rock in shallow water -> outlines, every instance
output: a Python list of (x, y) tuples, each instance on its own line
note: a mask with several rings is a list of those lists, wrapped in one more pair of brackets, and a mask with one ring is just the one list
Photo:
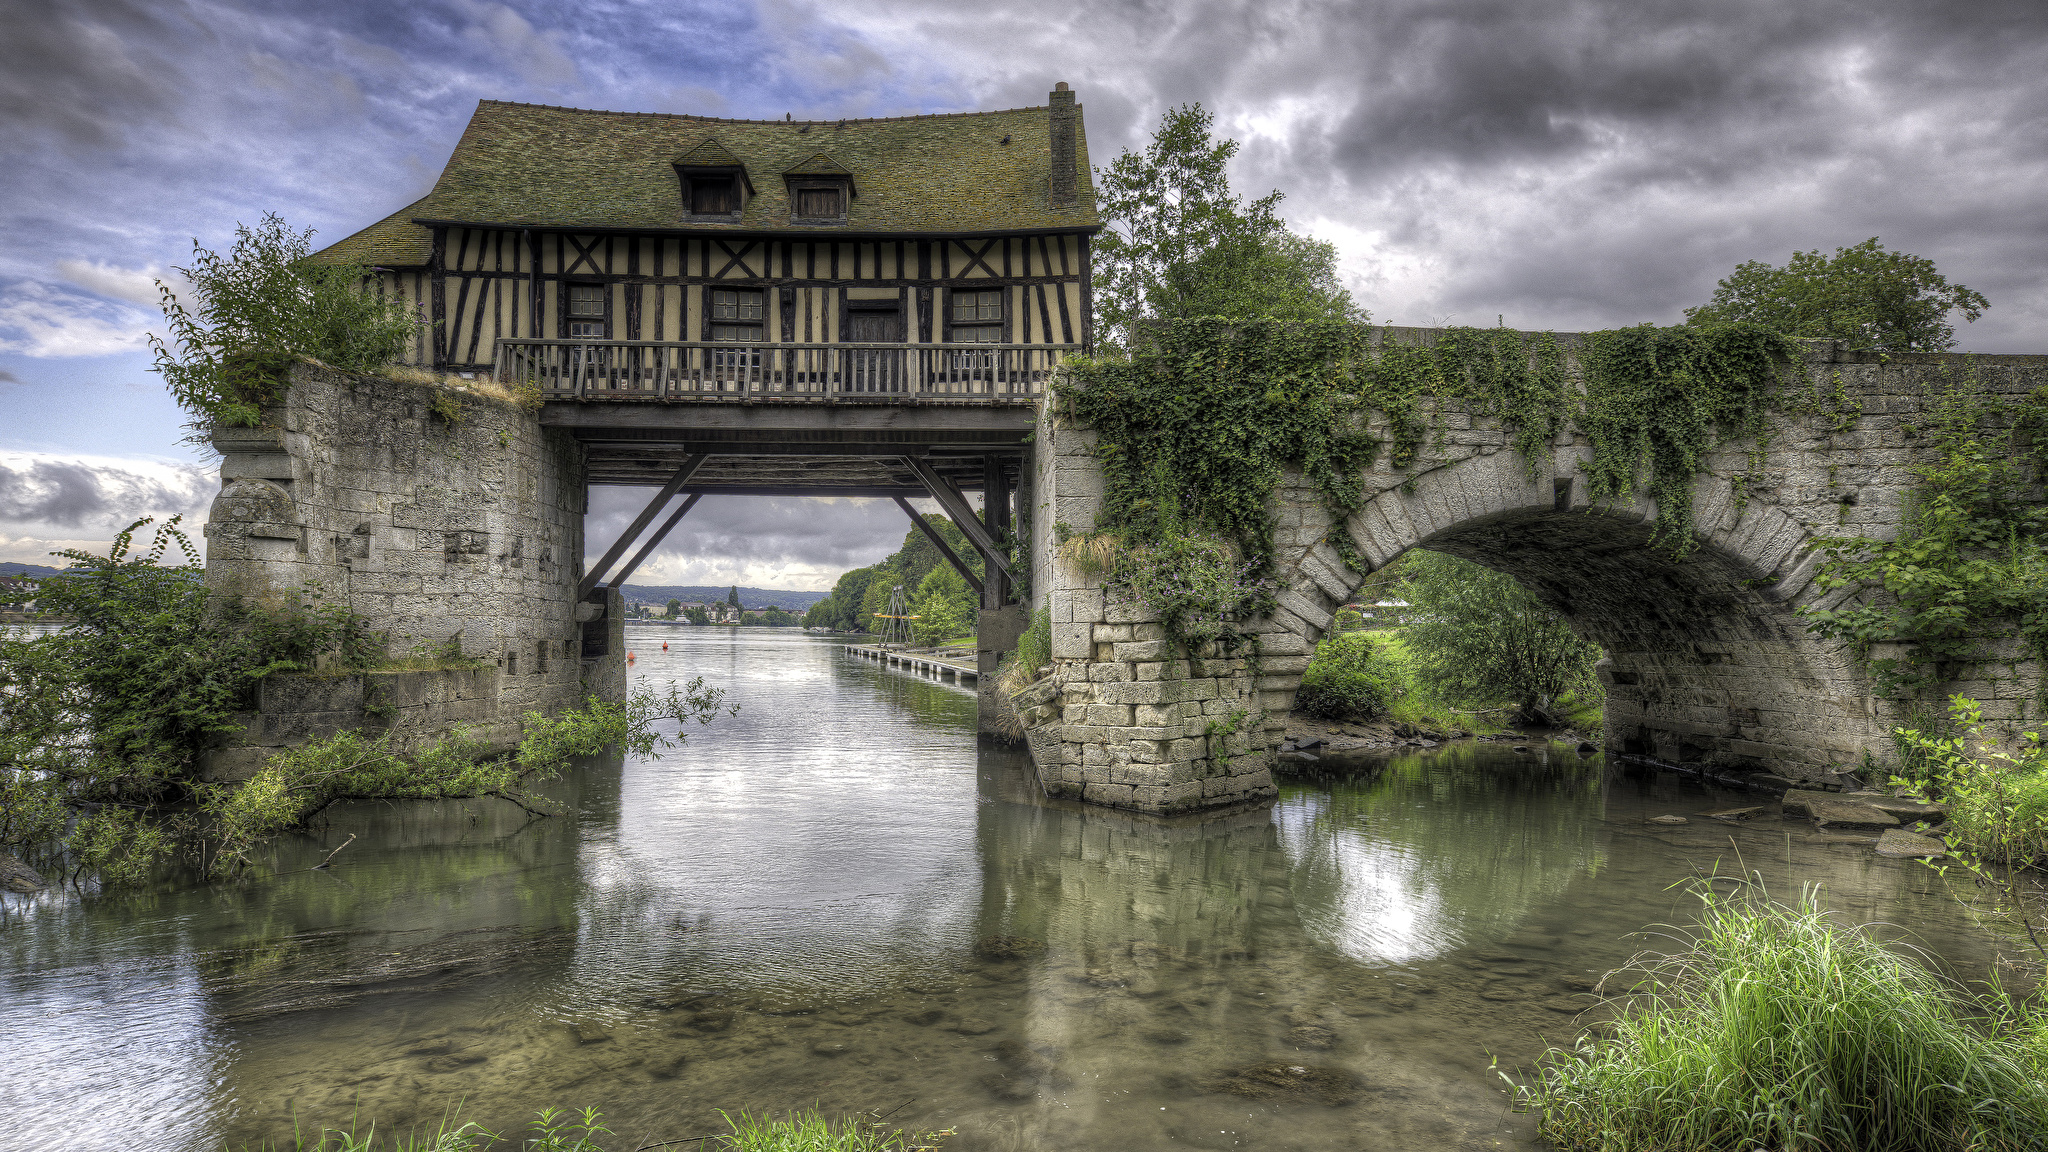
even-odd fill
[(1939, 857), (1947, 854), (1947, 848), (1942, 842), (1934, 838), (1922, 836), (1900, 829), (1888, 829), (1881, 833), (1877, 841), (1876, 852), (1882, 856), (1904, 858)]
[(10, 854), (0, 853), (0, 890), (22, 893), (39, 892), (47, 886), (42, 877)]
[(1220, 1070), (1198, 1078), (1195, 1083), (1203, 1092), (1227, 1094), (1258, 1100), (1280, 1100), (1318, 1103), (1330, 1106), (1346, 1105), (1356, 1099), (1364, 1084), (1356, 1074), (1341, 1068), (1280, 1062), (1267, 1062)]
[(1646, 822), (1654, 824), (1671, 826), (1689, 824), (1688, 818), (1667, 814), (1651, 818)]

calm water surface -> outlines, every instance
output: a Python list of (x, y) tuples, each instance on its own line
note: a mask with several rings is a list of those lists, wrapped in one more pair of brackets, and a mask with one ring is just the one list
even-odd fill
[[(1896, 923), (1970, 973), (1988, 963), (1981, 937), (1932, 873), (1778, 821), (1649, 826), (1645, 818), (1754, 802), (1665, 775), (1635, 774), (1558, 749), (1476, 746), (1347, 766), (1377, 770), (1285, 784), (1277, 805), (1232, 815), (1166, 822), (1042, 801), (1017, 753), (976, 749), (970, 692), (842, 657), (836, 644), (786, 631), (629, 627), (637, 680), (655, 685), (701, 673), (742, 707), (662, 759), (592, 764), (553, 789), (572, 814), (534, 822), (502, 802), (349, 806), (279, 847), (270, 877), (214, 887), (186, 878), (147, 895), (0, 897), (0, 1149), (221, 1148), (360, 1113), (390, 1128), (431, 1124), (447, 1110), (506, 1129), (543, 1104), (600, 1106), (619, 1133), (613, 1150), (723, 1129), (716, 1110), (895, 1109), (893, 1121), (961, 1129), (960, 1149), (1422, 1149), (1532, 1147), (1530, 1121), (1509, 1111), (1489, 1059), (1511, 1066), (1570, 1036), (1591, 998), (1573, 988), (1657, 941), (1631, 934), (1692, 912), (1674, 885), (1739, 853), (1782, 894), (1815, 881), (1852, 917)], [(306, 870), (353, 831), (360, 836), (324, 873)]]

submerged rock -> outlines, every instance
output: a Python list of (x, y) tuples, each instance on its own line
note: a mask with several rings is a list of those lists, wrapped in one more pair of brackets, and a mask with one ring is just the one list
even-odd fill
[(1046, 946), (1042, 941), (1018, 936), (992, 935), (979, 938), (974, 943), (974, 954), (983, 960), (998, 961), (1014, 960), (1044, 952)]
[(1334, 1031), (1324, 1026), (1311, 1024), (1296, 1027), (1290, 1030), (1287, 1037), (1288, 1042), (1296, 1047), (1321, 1051), (1330, 1049), (1336, 1046), (1339, 1037)]
[(1940, 840), (1915, 834), (1902, 829), (1889, 829), (1882, 832), (1877, 841), (1876, 852), (1882, 856), (1904, 858), (1940, 857), (1947, 854), (1947, 847)]
[(1724, 820), (1739, 820), (1751, 818), (1764, 810), (1764, 805), (1725, 809), (1704, 813), (1705, 817)]
[(1646, 822), (1654, 824), (1671, 826), (1689, 824), (1688, 818), (1667, 814), (1651, 818)]
[(31, 893), (43, 890), (48, 885), (39, 874), (8, 853), (0, 853), (0, 890), (22, 893)]
[(1196, 1079), (1195, 1083), (1203, 1092), (1234, 1095), (1254, 1100), (1281, 1100), (1339, 1106), (1353, 1103), (1364, 1086), (1362, 1079), (1347, 1069), (1324, 1066), (1278, 1062), (1265, 1062), (1216, 1071)]

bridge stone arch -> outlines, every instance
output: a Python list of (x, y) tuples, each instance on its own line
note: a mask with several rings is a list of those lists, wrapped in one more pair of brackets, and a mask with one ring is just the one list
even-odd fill
[[(1910, 466), (1929, 458), (1915, 423), (1935, 376), (1961, 368), (1962, 356), (1866, 357), (1815, 341), (1806, 368), (1833, 405), (1770, 416), (1759, 459), (1748, 441), (1710, 452), (1691, 489), (1696, 545), (1683, 559), (1651, 541), (1656, 508), (1646, 500), (1596, 507), (1585, 487), (1591, 440), (1568, 429), (1532, 467), (1498, 424), (1446, 403), (1430, 415), (1441, 435), (1415, 471), (1393, 471), (1383, 459), (1362, 477), (1368, 499), (1338, 527), (1308, 481), (1290, 475), (1274, 495), (1281, 609), (1251, 628), (1262, 635), (1257, 669), (1237, 661), (1171, 662), (1158, 618), (1062, 562), (1050, 539), (1037, 539), (1033, 580), (1052, 619), (1054, 669), (1017, 698), (1042, 782), (1051, 792), (1163, 814), (1272, 796), (1270, 762), (1316, 642), (1369, 573), (1349, 570), (1328, 540), (1342, 530), (1372, 570), (1419, 546), (1460, 556), (1513, 576), (1602, 648), (1608, 749), (1667, 761), (1812, 779), (1890, 755), (1889, 728), (1905, 718), (1901, 704), (1878, 697), (1852, 651), (1807, 631), (1798, 609), (1836, 606), (1850, 593), (1819, 588), (1817, 538), (1847, 533), (1895, 535), (1915, 478)], [(1039, 523), (1093, 528), (1102, 497), (1091, 431), (1042, 416), (1036, 478)], [(2040, 673), (2007, 644), (1992, 643), (1992, 660), (1952, 687), (1984, 701), (1993, 722), (2025, 719)], [(2048, 380), (2048, 357), (1976, 357), (1969, 367), (1981, 389), (2018, 395)]]

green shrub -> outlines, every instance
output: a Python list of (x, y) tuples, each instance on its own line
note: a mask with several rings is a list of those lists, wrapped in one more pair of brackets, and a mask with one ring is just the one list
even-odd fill
[(1542, 1060), (1534, 1084), (1518, 1089), (1522, 1104), (1540, 1113), (1540, 1134), (1566, 1149), (1618, 1152), (1653, 1149), (1663, 1152), (1949, 1152), (2039, 1149), (2048, 1141), (2048, 1086), (2042, 1082), (2044, 1017), (2021, 1018), (2006, 1005), (1976, 1002), (1944, 978), (1882, 945), (1865, 932), (1838, 926), (1808, 889), (1797, 908), (1771, 903), (1756, 892), (1721, 898), (1702, 884), (1704, 910), (1693, 947), (1646, 965), (1606, 1039), (1586, 1039), (1573, 1051), (1554, 1050)]
[(1954, 695), (1945, 724), (1896, 729), (1894, 736), (1904, 761), (1921, 773), (1915, 779), (1895, 781), (1950, 806), (1947, 827), (1959, 848), (1985, 860), (2007, 865), (2024, 866), (2048, 861), (2048, 751), (2033, 732), (2025, 735), (2018, 755), (1984, 744), (1978, 702)]
[(225, 257), (195, 244), (193, 264), (177, 269), (193, 287), (191, 308), (159, 280), (165, 326), (177, 348), (151, 335), (155, 364), (175, 400), (204, 423), (255, 426), (292, 360), (306, 356), (347, 371), (371, 371), (398, 357), (423, 324), (414, 305), (367, 288), (369, 268), (319, 263), (310, 259), (312, 230), (293, 232), (278, 215), (266, 213), (258, 227), (237, 226), (235, 245)]
[(1330, 636), (1319, 643), (1296, 696), (1296, 710), (1326, 720), (1371, 720), (1382, 716), (1399, 693), (1398, 681), (1369, 633), (1357, 632)]

